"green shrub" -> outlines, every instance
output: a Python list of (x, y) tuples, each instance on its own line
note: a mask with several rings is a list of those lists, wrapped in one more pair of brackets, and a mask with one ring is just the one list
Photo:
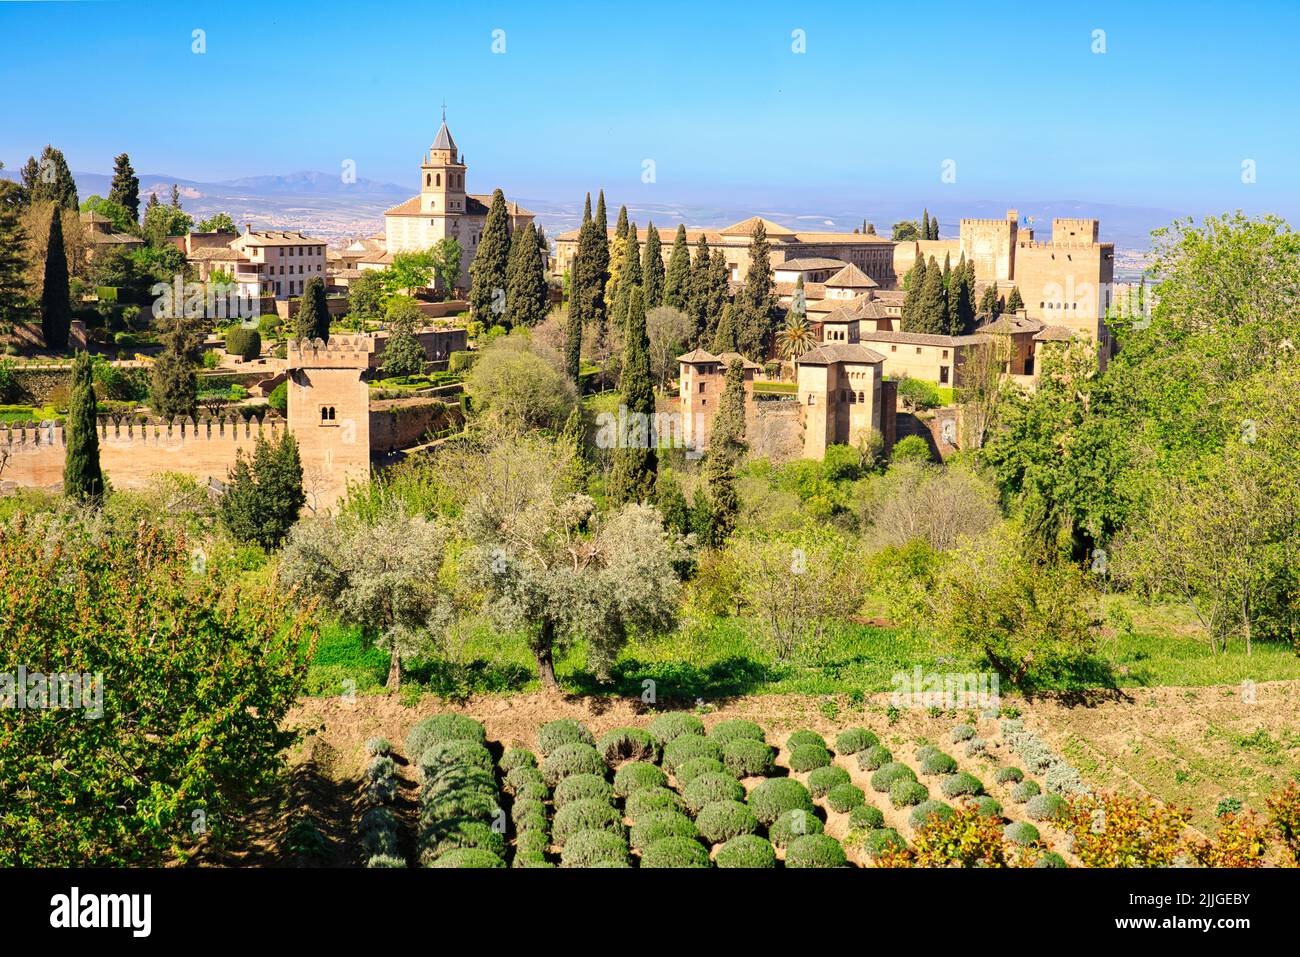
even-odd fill
[(745, 796), (745, 789), (733, 776), (723, 773), (708, 773), (695, 778), (682, 790), (682, 796), (687, 808), (695, 815), (706, 805), (718, 801), (730, 800), (741, 801)]
[(794, 809), (783, 812), (768, 828), (769, 839), (778, 846), (786, 846), (794, 840), (805, 835), (824, 833), (824, 823), (815, 813), (802, 809)]
[(679, 787), (684, 787), (697, 777), (703, 774), (716, 773), (728, 773), (727, 769), (723, 762), (709, 757), (702, 757), (689, 760), (674, 772), (674, 776)]
[(475, 847), (461, 847), (449, 851), (436, 858), (429, 866), (436, 868), (502, 868), (506, 866), (502, 857), (490, 851)]
[(629, 794), (625, 802), (626, 816), (634, 820), (639, 820), (649, 814), (666, 810), (685, 811), (685, 806), (678, 794), (666, 787), (655, 786), (636, 790)]
[(879, 793), (888, 793), (893, 784), (899, 781), (916, 781), (916, 775), (908, 766), (899, 762), (890, 762), (873, 773), (870, 779), (870, 784), (873, 790)]
[(422, 835), (421, 845), (425, 848), (421, 855), (421, 862), (426, 864), (431, 859), (440, 858), (455, 850), (476, 849), (491, 853), (501, 858), (505, 856), (505, 842), (502, 834), (483, 821), (454, 818), (432, 824)]
[(575, 774), (562, 779), (554, 790), (553, 803), (557, 810), (570, 803), (580, 800), (596, 800), (612, 803), (613, 789), (603, 776), (592, 774)]
[(814, 803), (807, 789), (799, 781), (789, 778), (770, 778), (758, 784), (748, 796), (748, 802), (758, 819), (765, 825), (771, 825), (784, 812), (792, 810), (804, 810), (811, 815), (814, 810)]
[(399, 856), (384, 854), (372, 855), (367, 861), (366, 868), (403, 868), (407, 867), (407, 863), (405, 859)]
[(967, 741), (964, 748), (964, 753), (967, 757), (982, 756), (987, 755), (987, 743), (983, 738), (975, 737)]
[(678, 769), (689, 761), (699, 758), (710, 758), (720, 762), (723, 755), (721, 746), (716, 742), (699, 735), (687, 733), (674, 738), (665, 745), (663, 753), (663, 764), (666, 770), (675, 775)]
[(849, 773), (842, 768), (832, 765), (815, 769), (808, 775), (807, 786), (814, 799), (826, 796), (835, 786), (850, 782), (851, 778)]
[(708, 731), (708, 736), (722, 745), (737, 740), (749, 740), (765, 743), (765, 733), (759, 725), (746, 719), (736, 719), (719, 723)]
[(943, 753), (938, 747), (930, 744), (926, 744), (918, 747), (914, 752), (914, 758), (917, 763), (922, 763), (934, 755)]
[(890, 786), (889, 793), (891, 804), (896, 808), (902, 808), (917, 805), (929, 798), (929, 793), (926, 786), (914, 780), (901, 779), (896, 781)]
[(727, 771), (738, 778), (758, 776), (765, 776), (771, 772), (774, 759), (774, 750), (762, 741), (746, 738), (738, 737), (726, 742), (723, 746), (723, 763)]
[(826, 834), (811, 834), (796, 839), (787, 847), (784, 865), (788, 868), (829, 868), (842, 867), (847, 864), (847, 858), (843, 849), (838, 841)]
[(537, 851), (529, 851), (525, 852), (517, 852), (514, 856), (511, 863), (512, 868), (553, 868), (554, 864), (548, 861), (544, 853)]
[(699, 831), (696, 824), (683, 814), (675, 811), (661, 811), (647, 815), (632, 825), (630, 832), (630, 843), (633, 848), (643, 851), (652, 844), (665, 837), (682, 837), (690, 839), (698, 839)]
[(668, 782), (667, 776), (657, 765), (638, 761), (625, 764), (615, 772), (613, 788), (615, 794), (625, 798), (634, 792), (643, 789), (665, 787)]
[(798, 746), (791, 750), (789, 757), (789, 766), (791, 770), (797, 773), (807, 772), (830, 765), (832, 761), (832, 754), (823, 746), (807, 744)]
[(735, 800), (722, 800), (708, 803), (697, 813), (696, 824), (700, 835), (710, 844), (718, 844), (740, 835), (753, 833), (759, 828), (759, 823), (749, 806)]
[(365, 745), (366, 753), (372, 757), (382, 755), (389, 755), (392, 749), (391, 744), (387, 739), (380, 737), (375, 737), (367, 740)]
[(1004, 834), (1007, 840), (1022, 846), (1033, 844), (1040, 839), (1039, 831), (1033, 824), (1023, 821), (1018, 821), (1008, 824), (1004, 829)]
[(683, 735), (704, 735), (705, 731), (703, 723), (697, 716), (686, 712), (672, 712), (660, 716), (651, 721), (647, 728), (648, 732), (663, 746)]
[(521, 799), (543, 801), (548, 800), (552, 792), (541, 779), (529, 779), (520, 783), (514, 790), (514, 795), (517, 801)]
[(878, 808), (864, 803), (851, 809), (848, 822), (850, 829), (870, 830), (884, 827), (884, 815)]
[(750, 834), (743, 834), (730, 839), (719, 848), (715, 856), (716, 867), (723, 868), (771, 869), (776, 867), (776, 853), (771, 843), (763, 838)]
[(684, 837), (666, 837), (650, 845), (642, 852), (641, 868), (706, 868), (710, 866), (708, 851), (696, 840)]
[(937, 750), (928, 754), (920, 763), (922, 775), (949, 775), (957, 772), (957, 762), (950, 756)]
[(990, 817), (1001, 818), (1003, 813), (1002, 805), (995, 799), (990, 796), (985, 795), (975, 798), (973, 803), (976, 810), (980, 815)]
[(406, 740), (406, 750), (408, 758), (413, 761), (418, 761), (426, 749), (434, 743), (452, 740), (463, 740), (483, 744), (486, 740), (486, 732), (482, 724), (475, 720), (466, 716), (452, 713), (435, 715), (418, 722), (410, 731)]
[[(892, 449), (890, 457), (892, 463), (909, 462), (929, 463), (934, 459), (929, 445), (924, 438), (916, 435), (908, 435), (897, 442)], [(916, 382), (921, 380), (906, 380)]]
[(1005, 767), (998, 770), (995, 777), (996, 782), (1000, 784), (1019, 783), (1024, 779), (1023, 771), (1017, 767)]
[(555, 814), (552, 826), (552, 839), (555, 844), (563, 846), (569, 837), (579, 832), (589, 830), (604, 830), (622, 836), (624, 829), (622, 814), (606, 802), (598, 800), (574, 801), (559, 809)]
[(902, 849), (906, 848), (906, 843), (896, 830), (889, 828), (881, 828), (867, 832), (863, 842), (864, 850), (870, 858), (877, 859), (891, 849)]
[(531, 800), (515, 801), (511, 809), (511, 817), (517, 831), (539, 830), (546, 831), (550, 828), (546, 806), (542, 801)]
[(938, 800), (926, 800), (914, 807), (909, 816), (909, 822), (914, 829), (920, 829), (931, 816), (947, 819), (955, 816), (955, 811), (950, 805)]
[(272, 389), (271, 393), (267, 396), (267, 402), (269, 407), (283, 414), (287, 412), (288, 400), (288, 394), (287, 381), (282, 381)]
[(835, 753), (843, 755), (856, 754), (879, 744), (879, 739), (872, 731), (859, 727), (854, 727), (843, 730), (835, 739)]
[(970, 740), (976, 736), (976, 730), (973, 726), (963, 723), (957, 725), (952, 729), (951, 738), (954, 743)]
[(536, 756), (530, 751), (518, 748), (512, 748), (504, 753), (499, 763), (499, 767), (502, 773), (508, 776), (511, 771), (521, 767), (536, 769), (538, 765)]
[(1043, 793), (1031, 797), (1026, 804), (1026, 815), (1033, 821), (1049, 821), (1056, 820), (1063, 816), (1067, 808), (1067, 802), (1056, 794)]
[(1034, 797), (1040, 794), (1041, 790), (1036, 781), (1030, 780), (1023, 780), (1012, 789), (1012, 799), (1017, 803), (1025, 803)]
[(892, 754), (884, 745), (874, 745), (867, 748), (857, 754), (857, 761), (859, 769), (869, 771), (875, 771), (894, 761)]
[(544, 781), (553, 788), (564, 778), (576, 774), (594, 774), (603, 776), (607, 769), (604, 759), (592, 745), (577, 743), (559, 745), (546, 758), (542, 769)]
[(1033, 866), (1036, 868), (1066, 868), (1067, 864), (1062, 856), (1055, 852), (1046, 852), (1039, 857), (1035, 862)]
[(865, 804), (865, 794), (862, 789), (851, 783), (846, 782), (833, 787), (827, 795), (827, 802), (831, 809), (838, 813), (846, 813), (856, 807)]
[(555, 751), (564, 745), (581, 744), (595, 747), (595, 741), (590, 731), (582, 723), (572, 719), (558, 719), (542, 725), (538, 733), (538, 749), (544, 758), (548, 758)]
[(626, 864), (628, 852), (627, 843), (621, 833), (616, 833), (606, 830), (585, 830), (573, 834), (565, 844), (561, 852), (561, 866), (567, 868), (577, 868)]
[(518, 833), (515, 840), (516, 853), (529, 853), (544, 854), (549, 848), (551, 843), (548, 831), (533, 828)]
[(625, 760), (656, 761), (659, 753), (659, 746), (656, 740), (645, 730), (633, 727), (624, 727), (610, 730), (601, 736), (597, 743), (597, 749), (604, 755), (607, 762), (612, 765)]
[(466, 767), (476, 767), (490, 773), (494, 772), (494, 763), (491, 753), (482, 745), (469, 740), (444, 740), (432, 743), (418, 756), (417, 763), (421, 773), (427, 778), (437, 773), (439, 769)]
[(786, 740), (785, 747), (791, 751), (803, 746), (814, 746), (827, 750), (827, 744), (822, 736), (810, 730), (803, 729), (792, 733)]
[(946, 777), (942, 780), (941, 789), (945, 796), (951, 799), (960, 796), (975, 796), (983, 793), (983, 786), (979, 780), (967, 772), (960, 772)]
[(241, 359), (250, 360), (259, 357), (261, 350), (261, 337), (258, 330), (238, 326), (229, 328), (225, 335), (225, 347), (227, 354), (238, 355)]

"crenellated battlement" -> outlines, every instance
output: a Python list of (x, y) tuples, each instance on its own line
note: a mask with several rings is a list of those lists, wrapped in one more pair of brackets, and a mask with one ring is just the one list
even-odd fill
[(1113, 250), (1113, 243), (1091, 242), (1084, 241), (1076, 242), (1065, 242), (1024, 240), (1017, 243), (1017, 249), (1055, 250), (1072, 251), (1086, 250), (1099, 251), (1109, 248)]
[[(152, 447), (173, 447), (179, 444), (214, 441), (237, 443), (254, 441), (260, 434), (273, 441), (287, 429), (286, 420), (254, 417), (246, 420), (241, 416), (169, 420), (140, 416), (100, 416), (97, 420), (97, 430), (101, 445)], [(11, 452), (34, 451), (43, 448), (63, 448), (67, 443), (64, 423), (46, 422), (34, 425), (0, 425), (0, 448)]]
[(376, 338), (365, 334), (332, 336), (328, 341), (300, 339), (288, 341), (286, 353), (288, 368), (348, 368), (367, 369), (376, 350)]

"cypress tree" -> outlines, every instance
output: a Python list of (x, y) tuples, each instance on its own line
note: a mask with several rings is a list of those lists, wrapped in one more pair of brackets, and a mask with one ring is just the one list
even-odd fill
[(606, 285), (609, 279), (610, 253), (606, 204), (602, 189), (599, 193), (592, 229), (590, 303), (588, 307), (588, 319), (597, 322), (603, 327), (608, 323), (608, 303), (605, 296)]
[(876, 230), (874, 223), (867, 222), (865, 231), (867, 235), (877, 235)]
[(150, 385), (150, 404), (156, 414), (165, 419), (194, 418), (197, 411), (197, 379), (194, 367), (194, 356), (201, 348), (201, 337), (187, 327), (183, 319), (174, 319), (174, 328), (164, 335), (164, 351), (154, 360)]
[(691, 271), (690, 266), (690, 253), (684, 225), (679, 224), (665, 274), (663, 304), (689, 313)]
[(498, 188), (494, 192), (475, 256), (470, 266), (471, 283), (469, 300), (472, 318), (487, 327), (502, 322), (506, 304), (504, 300), (508, 283), (507, 276), (510, 247), (509, 223), (504, 193)]
[(921, 224), (920, 240), (930, 240), (930, 220), (927, 208), (923, 210), (923, 218)]
[(647, 236), (642, 258), (642, 282), (647, 310), (663, 304), (664, 289), (666, 279), (664, 262), (662, 256), (660, 236), (652, 221), (648, 223)]
[(535, 226), (531, 222), (515, 232), (511, 247), (511, 260), (509, 265), (506, 320), (508, 325), (530, 327), (536, 325), (545, 319), (547, 289)]
[(625, 204), (620, 209), (616, 224), (614, 239), (610, 248), (610, 259), (605, 290), (605, 302), (610, 309), (615, 309), (621, 280), (625, 267), (625, 242), (628, 229), (628, 218)]
[[(712, 334), (721, 320), (724, 311), (730, 303), (730, 271), (724, 253), (720, 249), (713, 250), (709, 258), (709, 269), (705, 305), (707, 312), (708, 332)], [(733, 341), (738, 335), (738, 329), (733, 316)]]
[(736, 320), (735, 315), (735, 307), (729, 303), (723, 306), (711, 343), (711, 350), (716, 356), (726, 352), (738, 352)]
[(773, 332), (773, 273), (770, 263), (770, 250), (763, 221), (755, 222), (749, 250), (749, 263), (744, 285), (736, 297), (736, 330), (738, 345), (741, 352), (753, 358), (761, 358), (766, 354)]
[(973, 285), (970, 279), (970, 272), (963, 253), (958, 265), (950, 279), (949, 297), (950, 317), (950, 335), (965, 335), (974, 329), (975, 309)]
[(1014, 315), (1016, 312), (1025, 307), (1017, 286), (1014, 286), (1007, 300), (1005, 311)]
[(108, 198), (124, 207), (131, 214), (132, 220), (138, 223), (140, 214), (139, 181), (132, 167), (128, 154), (124, 152), (116, 157), (113, 177)]
[(578, 247), (571, 267), (569, 281), (569, 299), (566, 329), (565, 358), (566, 371), (574, 384), (580, 384), (581, 347), (586, 304), (589, 298), (587, 287), (589, 281), (591, 254), (591, 235), (592, 222), (590, 193), (585, 198), (583, 218), (579, 231)]
[(927, 269), (924, 256), (918, 255), (912, 268), (905, 277), (904, 286), (906, 293), (901, 311), (901, 322), (902, 330), (906, 332), (918, 332), (917, 323), (918, 309), (922, 290), (925, 284)]
[(722, 397), (710, 428), (709, 445), (702, 471), (705, 486), (708, 490), (709, 514), (707, 543), (713, 547), (722, 546), (733, 531), (741, 507), (736, 485), (736, 468), (745, 451), (744, 369), (741, 360), (733, 359), (728, 365)]
[(41, 300), (42, 336), (47, 349), (61, 352), (67, 348), (72, 316), (71, 308), (68, 266), (63, 236), (61, 206), (55, 205), (51, 209)]
[(25, 323), (31, 317), (32, 307), (27, 271), (28, 263), (24, 254), (27, 238), (21, 214), (23, 192), (20, 186), (5, 180), (0, 180), (0, 322), (11, 324)]
[(628, 298), (624, 358), (620, 387), (631, 435), (623, 436), (615, 450), (607, 490), (608, 498), (612, 504), (649, 501), (653, 498), (657, 468), (657, 454), (652, 444), (650, 432), (655, 406), (649, 359), (649, 345), (646, 330), (646, 313), (643, 292), (639, 286), (632, 286)]
[(298, 311), (295, 316), (295, 337), (300, 339), (328, 341), (330, 333), (330, 317), (324, 281), (320, 276), (313, 276), (306, 281)]
[(930, 334), (944, 334), (947, 330), (947, 301), (942, 272), (933, 256), (927, 266), (924, 280), (913, 317), (915, 328), (909, 331)]
[(688, 312), (695, 324), (695, 339), (697, 343), (710, 331), (711, 323), (709, 310), (710, 268), (710, 252), (705, 235), (702, 231), (697, 241), (690, 269), (690, 290), (688, 298)]
[(76, 356), (72, 369), (72, 389), (65, 429), (66, 453), (63, 481), (64, 494), (81, 502), (97, 504), (103, 495), (104, 488), (100, 462), (92, 362), (88, 353), (82, 352)]
[(981, 316), (985, 316), (996, 317), (999, 313), (999, 304), (997, 292), (997, 284), (993, 283), (986, 288), (982, 296), (979, 307), (979, 312)]
[(671, 471), (666, 469), (659, 475), (656, 485), (655, 503), (662, 516), (665, 529), (684, 536), (691, 531), (691, 511), (680, 484)]
[(633, 289), (642, 287), (643, 278), (640, 263), (640, 250), (636, 224), (632, 221), (628, 226), (621, 258), (623, 274), (620, 278), (618, 294), (610, 314), (611, 322), (614, 328), (624, 329), (627, 320), (630, 298)]

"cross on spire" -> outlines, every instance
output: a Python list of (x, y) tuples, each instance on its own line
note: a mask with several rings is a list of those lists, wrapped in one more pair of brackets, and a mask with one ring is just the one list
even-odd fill
[(441, 105), (442, 109), (442, 122), (445, 123), (446, 117), (446, 103), (444, 98)]

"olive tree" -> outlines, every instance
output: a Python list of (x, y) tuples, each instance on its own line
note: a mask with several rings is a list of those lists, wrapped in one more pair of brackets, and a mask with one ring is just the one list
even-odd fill
[(581, 491), (579, 464), (571, 444), (551, 442), (537, 436), (506, 435), (479, 446), (466, 445), (443, 452), (439, 459), (440, 477), (461, 505), (461, 534), (474, 546), (465, 564), (486, 594), (486, 610), (501, 627), (525, 630), (545, 688), (556, 689), (554, 653), (578, 640), (587, 642), (589, 661), (600, 679), (607, 678), (615, 659), (631, 632), (661, 633), (674, 627), (680, 586), (675, 569), (680, 549), (653, 508), (634, 504), (601, 515), (592, 499)]
[(305, 602), (313, 601), (344, 623), (355, 626), (391, 656), (387, 684), (390, 693), (399, 690), (401, 659), (424, 654), (448, 623), (452, 601), (440, 575), (449, 539), (445, 527), (409, 513), (398, 503), (378, 514), (364, 518), (352, 512), (300, 522), (291, 533), (280, 558), (279, 578)]

